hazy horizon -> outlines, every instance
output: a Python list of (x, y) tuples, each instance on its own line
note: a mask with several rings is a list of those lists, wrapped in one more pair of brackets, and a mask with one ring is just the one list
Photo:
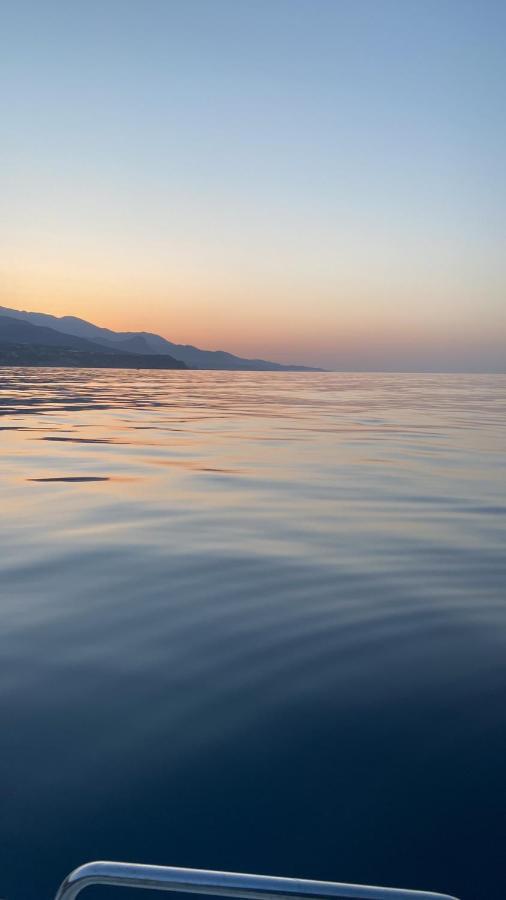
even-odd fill
[(141, 2), (37, 3), (27, 0), (4, 8), (1, 64), (4, 97), (0, 282), (0, 302), (5, 306), (84, 318), (116, 330), (151, 330), (174, 341), (241, 355), (343, 370), (505, 371), (506, 367), (505, 155), (506, 7), (498, 2), (360, 2), (318, 0)]
[[(398, 351), (395, 357), (388, 347), (377, 347), (375, 357), (371, 354), (360, 356), (360, 348), (344, 348), (341, 357), (341, 364), (319, 365), (323, 371), (335, 372), (411, 374), (506, 374), (506, 366), (502, 362), (502, 355), (496, 360), (488, 359), (485, 364), (476, 363), (476, 368), (459, 368), (457, 364), (452, 367), (451, 349), (434, 345), (432, 367), (427, 357), (414, 356), (413, 347), (407, 346), (403, 358)], [(297, 365), (311, 365), (295, 358), (278, 359), (269, 361)], [(34, 312), (47, 313), (46, 309), (32, 309), (10, 308), (0, 304), (1, 309), (11, 309), (16, 312)], [(229, 347), (218, 345), (201, 347), (202, 350), (220, 350), (228, 352), (235, 352)], [(266, 359), (269, 354), (251, 352), (249, 359)], [(98, 320), (89, 323), (105, 328), (111, 327)], [(190, 340), (177, 342), (183, 345), (191, 345), (195, 342)], [(160, 335), (170, 341), (172, 335), (163, 333)], [(74, 316), (82, 321), (89, 321), (80, 316)], [(147, 331), (141, 328), (130, 333)], [(397, 359), (397, 369), (395, 365), (393, 359)], [(415, 368), (417, 360), (420, 368)], [(436, 364), (439, 359), (441, 368)], [(68, 317), (66, 313), (63, 318)], [(51, 327), (50, 321), (47, 325)]]

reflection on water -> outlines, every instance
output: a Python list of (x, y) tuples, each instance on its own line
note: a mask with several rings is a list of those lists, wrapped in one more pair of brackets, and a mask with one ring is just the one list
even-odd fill
[(28, 481), (41, 482), (77, 482), (81, 483), (86, 482), (101, 482), (110, 480), (108, 476), (59, 476), (51, 477), (29, 478)]
[(0, 370), (0, 420), (2, 459), (0, 685), (1, 895), (26, 900), (47, 898), (67, 869), (90, 858), (111, 858), (428, 888), (492, 900), (503, 896), (506, 710), (505, 377), (29, 370)]

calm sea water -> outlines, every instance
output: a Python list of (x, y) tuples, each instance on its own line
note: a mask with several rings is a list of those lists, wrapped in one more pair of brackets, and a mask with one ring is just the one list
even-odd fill
[(91, 858), (109, 858), (433, 889), (484, 900), (503, 898), (506, 791), (506, 376), (472, 376), (133, 372), (0, 369), (1, 512), (0, 537), (0, 895), (11, 900), (48, 900), (67, 870)]

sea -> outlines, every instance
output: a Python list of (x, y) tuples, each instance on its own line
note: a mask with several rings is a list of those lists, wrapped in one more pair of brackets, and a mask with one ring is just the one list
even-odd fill
[(0, 369), (0, 895), (7, 900), (50, 900), (67, 871), (91, 859), (108, 859), (392, 886), (450, 893), (464, 900), (502, 900), (505, 891), (506, 769), (506, 375), (481, 375), (6, 369)]

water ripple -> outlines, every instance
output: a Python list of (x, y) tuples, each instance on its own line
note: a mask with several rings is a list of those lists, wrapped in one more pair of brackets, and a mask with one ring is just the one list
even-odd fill
[(0, 375), (2, 467), (0, 654), (0, 753), (2, 888), (12, 900), (50, 896), (61, 875), (87, 858), (107, 857), (405, 885), (497, 900), (502, 894), (502, 840), (506, 787), (503, 758), (506, 738), (506, 471), (506, 376), (78, 371), (3, 369)]

